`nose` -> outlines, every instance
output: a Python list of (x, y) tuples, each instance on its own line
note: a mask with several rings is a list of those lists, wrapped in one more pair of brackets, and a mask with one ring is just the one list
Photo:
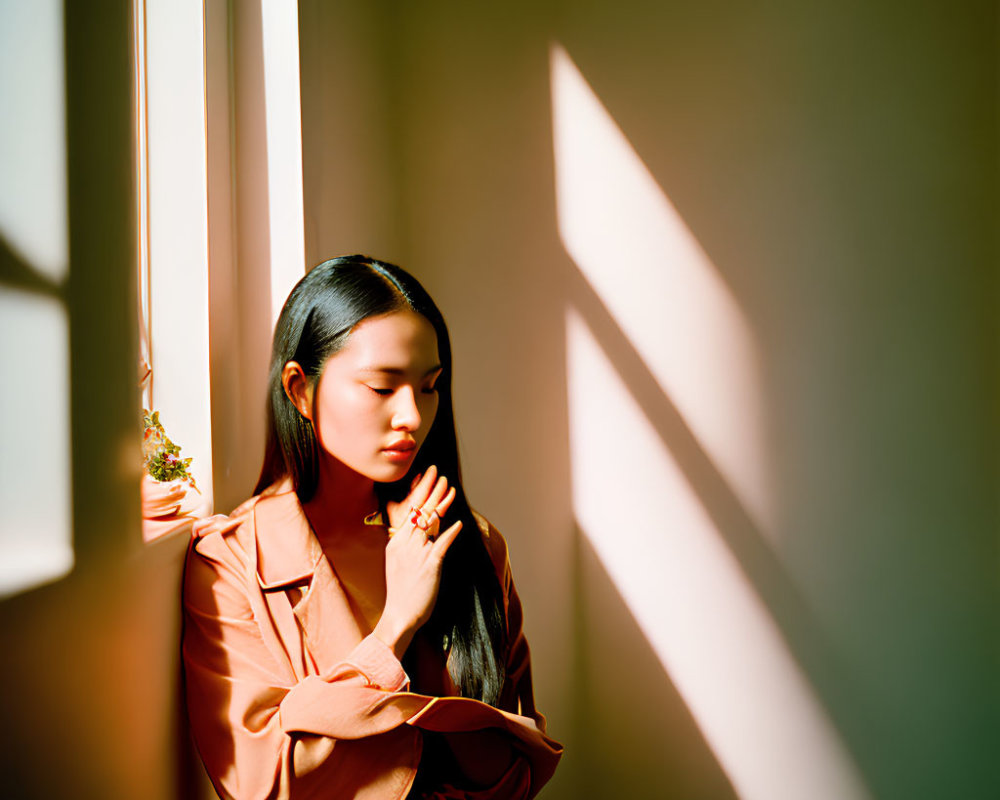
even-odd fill
[(395, 402), (392, 412), (391, 423), (393, 430), (417, 431), (421, 423), (421, 417), (413, 388), (409, 386), (402, 386), (395, 394)]

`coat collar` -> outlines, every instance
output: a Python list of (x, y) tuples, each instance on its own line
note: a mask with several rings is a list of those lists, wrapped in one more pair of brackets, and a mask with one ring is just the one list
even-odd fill
[(290, 482), (286, 481), (270, 490), (258, 500), (253, 509), (257, 555), (257, 572), (261, 588), (266, 591), (277, 589), (309, 581), (323, 557), (322, 549), (312, 529)]

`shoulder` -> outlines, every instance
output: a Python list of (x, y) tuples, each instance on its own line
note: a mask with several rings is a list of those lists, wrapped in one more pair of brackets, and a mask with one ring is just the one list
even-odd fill
[(274, 486), (240, 506), (231, 518), (222, 518), (194, 545), (193, 552), (219, 569), (235, 571), (243, 575), (245, 584), (257, 582), (262, 590), (274, 589), (287, 584), (309, 580), (323, 556), (322, 550), (314, 535), (296, 494), (290, 487)]
[(258, 498), (253, 498), (240, 506), (229, 515), (219, 514), (197, 521), (192, 528), (192, 543), (191, 552), (211, 561), (229, 561), (235, 558), (242, 561), (248, 550), (252, 536), (252, 524), (253, 510)]
[(209, 559), (223, 558), (248, 553), (255, 543), (255, 511), (257, 507), (275, 496), (285, 494), (291, 489), (283, 482), (279, 482), (241, 503), (228, 515), (218, 514), (196, 521), (192, 528), (193, 543), (192, 550)]
[(242, 504), (232, 515), (214, 515), (195, 524), (191, 543), (187, 553), (184, 574), (184, 597), (188, 607), (217, 609), (223, 597), (227, 599), (229, 608), (245, 606), (248, 577), (254, 569), (253, 503)]

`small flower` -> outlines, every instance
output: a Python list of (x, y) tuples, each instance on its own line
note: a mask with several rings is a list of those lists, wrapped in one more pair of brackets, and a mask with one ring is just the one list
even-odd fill
[(159, 412), (150, 412), (143, 409), (143, 462), (148, 474), (156, 480), (162, 482), (168, 482), (174, 480), (182, 480), (199, 492), (193, 478), (188, 471), (192, 458), (180, 458), (181, 447), (170, 440), (159, 420)]

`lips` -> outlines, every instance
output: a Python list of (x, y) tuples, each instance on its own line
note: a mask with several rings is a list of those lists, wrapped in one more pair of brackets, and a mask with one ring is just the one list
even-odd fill
[(407, 463), (413, 456), (416, 450), (416, 443), (412, 440), (398, 440), (382, 450), (383, 455), (392, 462), (399, 464)]
[(412, 440), (399, 440), (384, 448), (385, 451), (394, 452), (410, 452), (416, 448), (416, 443)]

